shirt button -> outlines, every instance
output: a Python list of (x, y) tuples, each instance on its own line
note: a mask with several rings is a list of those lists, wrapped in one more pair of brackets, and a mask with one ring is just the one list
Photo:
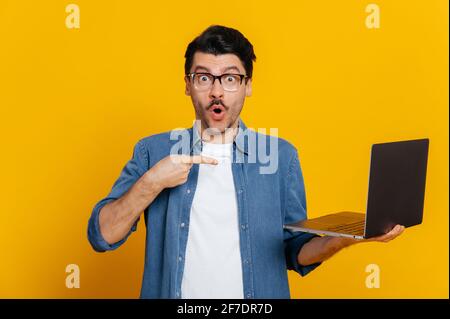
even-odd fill
[(241, 189), (239, 189), (238, 192), (240, 194), (244, 191)]
[(181, 223), (180, 226), (182, 228), (186, 227), (185, 226), (185, 223)]
[(178, 293), (177, 291), (176, 296), (179, 297), (180, 295), (179, 291)]
[(247, 298), (250, 298), (251, 296), (251, 294), (249, 292), (247, 295)]
[(244, 231), (247, 227), (246, 224), (242, 224), (241, 226)]
[(187, 189), (187, 193), (190, 194), (191, 190), (189, 189)]
[(182, 261), (182, 256), (179, 256), (178, 260), (181, 261)]

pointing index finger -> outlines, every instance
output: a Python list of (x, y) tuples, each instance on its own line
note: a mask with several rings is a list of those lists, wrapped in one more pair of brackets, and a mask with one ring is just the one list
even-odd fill
[(213, 158), (200, 155), (195, 155), (191, 157), (190, 158), (190, 163), (197, 164), (211, 164), (215, 165), (219, 163), (218, 162), (217, 160)]

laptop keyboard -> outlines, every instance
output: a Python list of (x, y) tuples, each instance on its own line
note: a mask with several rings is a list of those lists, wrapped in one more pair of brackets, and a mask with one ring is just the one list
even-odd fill
[(328, 231), (340, 233), (354, 234), (356, 235), (360, 234), (362, 235), (364, 231), (365, 224), (364, 220), (357, 222), (328, 228)]

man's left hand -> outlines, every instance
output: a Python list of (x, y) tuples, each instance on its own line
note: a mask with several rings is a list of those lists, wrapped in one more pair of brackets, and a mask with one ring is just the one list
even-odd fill
[(387, 233), (383, 235), (378, 236), (366, 239), (357, 239), (340, 237), (339, 239), (343, 242), (343, 246), (347, 246), (358, 243), (369, 242), (381, 242), (386, 243), (394, 239), (402, 234), (405, 229), (405, 227), (401, 225), (396, 225), (392, 230)]
[(391, 231), (386, 234), (379, 236), (366, 239), (362, 240), (363, 241), (371, 241), (382, 242), (386, 243), (394, 239), (403, 233), (405, 227), (401, 225), (396, 225)]

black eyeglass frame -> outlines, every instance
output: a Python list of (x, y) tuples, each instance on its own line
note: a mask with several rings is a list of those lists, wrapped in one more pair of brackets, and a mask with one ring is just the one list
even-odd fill
[(245, 78), (245, 84), (247, 84), (248, 80), (250, 77), (246, 75), (242, 74), (230, 73), (225, 73), (217, 76), (207, 72), (192, 72), (194, 73), (190, 73), (186, 74), (186, 77), (190, 78), (193, 81), (194, 76), (197, 75), (208, 75), (214, 78), (213, 79), (211, 86), (213, 86), (216, 79), (218, 79), (220, 84), (222, 85), (221, 79), (222, 77), (231, 75), (240, 77), (240, 81), (239, 85), (242, 85), (242, 82)]

